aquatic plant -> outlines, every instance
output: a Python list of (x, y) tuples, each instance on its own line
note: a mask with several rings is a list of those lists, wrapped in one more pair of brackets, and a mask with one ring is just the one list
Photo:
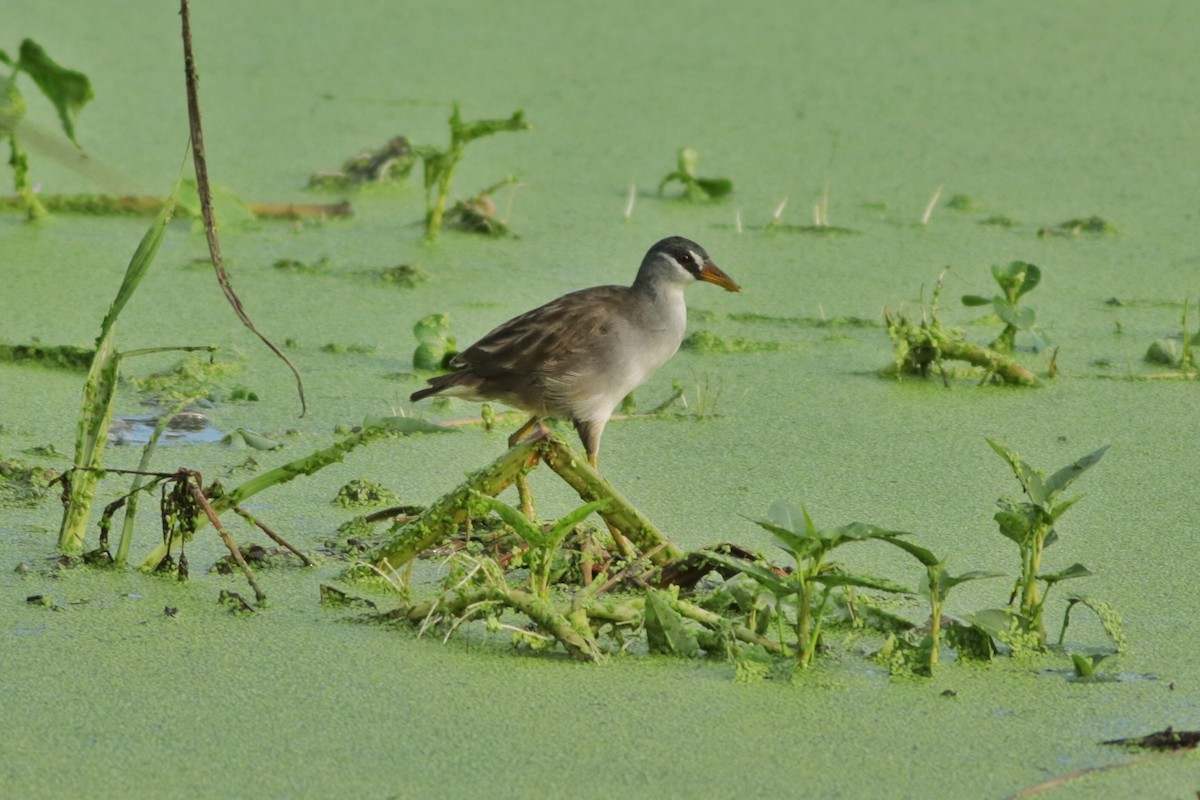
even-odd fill
[(771, 533), (780, 547), (793, 558), (794, 569), (783, 575), (766, 564), (750, 562), (709, 550), (704, 554), (713, 561), (749, 576), (771, 592), (779, 603), (793, 603), (796, 609), (794, 628), (797, 639), (795, 654), (798, 664), (806, 668), (810, 664), (819, 642), (827, 604), (832, 590), (839, 587), (860, 587), (903, 594), (909, 590), (887, 579), (851, 574), (826, 561), (830, 551), (847, 544), (873, 540), (887, 540), (909, 534), (857, 522), (833, 528), (817, 529), (803, 504), (798, 508), (784, 501), (777, 501), (771, 507), (767, 518), (753, 521)]
[(938, 662), (943, 624), (943, 613), (946, 596), (956, 586), (970, 581), (1001, 576), (1000, 572), (973, 570), (952, 577), (946, 570), (946, 558), (940, 558), (928, 549), (902, 538), (892, 537), (884, 540), (909, 553), (925, 568), (926, 572), (919, 591), (928, 598), (930, 610), (929, 631), (925, 638), (927, 642), (918, 645), (918, 651), (926, 654), (929, 671)]
[(733, 182), (724, 178), (712, 178), (696, 176), (695, 170), (698, 159), (698, 152), (695, 148), (683, 147), (678, 152), (676, 169), (665, 176), (659, 183), (658, 192), (661, 196), (665, 187), (672, 182), (679, 182), (683, 188), (682, 199), (690, 201), (704, 201), (720, 199), (733, 192)]
[(1037, 385), (1038, 379), (1032, 372), (1009, 355), (968, 341), (962, 330), (944, 325), (939, 315), (939, 302), (944, 283), (945, 270), (939, 276), (928, 308), (922, 307), (919, 319), (904, 310), (894, 313), (885, 307), (884, 315), (888, 336), (893, 342), (895, 357), (893, 363), (881, 371), (884, 376), (899, 378), (909, 374), (927, 377), (935, 367), (948, 387), (950, 374), (945, 361), (961, 360), (982, 371), (981, 384), (992, 380), (1008, 384), (1031, 386)]
[(426, 239), (432, 241), (436, 239), (440, 231), (455, 172), (468, 144), (478, 139), (498, 133), (529, 130), (533, 127), (524, 121), (524, 111), (518, 110), (508, 119), (485, 119), (466, 122), (461, 117), (459, 106), (455, 103), (449, 120), (450, 142), (447, 147), (421, 146), (414, 148), (414, 152), (421, 158), (423, 165), (423, 176), (426, 204)]
[(13, 170), (15, 188), (24, 205), (27, 216), (31, 220), (45, 216), (47, 212), (33, 191), (29, 177), (28, 156), (19, 140), (18, 130), (26, 110), (25, 100), (15, 82), (21, 72), (29, 76), (44, 96), (55, 106), (63, 132), (78, 147), (75, 131), (75, 119), (85, 104), (93, 98), (90, 80), (81, 72), (62, 67), (50, 57), (40, 45), (28, 38), (21, 42), (17, 60), (13, 60), (5, 51), (0, 50), (0, 62), (13, 68), (7, 78), (0, 79), (0, 140), (8, 137), (10, 148), (9, 163)]
[(1041, 271), (1037, 266), (1021, 261), (1012, 261), (1007, 267), (991, 266), (991, 273), (1002, 292), (989, 298), (981, 295), (965, 295), (961, 298), (964, 305), (977, 307), (991, 304), (995, 314), (1006, 326), (988, 347), (1002, 353), (1011, 353), (1015, 345), (1015, 337), (1018, 332), (1025, 332), (1031, 339), (1035, 351), (1041, 352), (1048, 344), (1048, 337), (1037, 328), (1034, 309), (1020, 306), (1019, 301), (1021, 297), (1036, 288), (1041, 279)]
[(593, 513), (607, 505), (610, 500), (606, 499), (589, 502), (569, 513), (546, 528), (537, 525), (521, 512), (491, 496), (472, 490), (471, 497), (484, 508), (493, 512), (519, 535), (529, 547), (528, 560), (530, 576), (530, 588), (540, 598), (547, 599), (555, 556), (562, 541), (581, 522)]
[(1189, 316), (1190, 298), (1186, 298), (1183, 305), (1178, 344), (1174, 337), (1158, 339), (1149, 346), (1143, 360), (1151, 363), (1160, 364), (1176, 368), (1179, 372), (1169, 377), (1187, 378), (1200, 376), (1200, 364), (1198, 364), (1194, 348), (1200, 344), (1200, 333), (1192, 334), (1189, 329)]
[(418, 343), (412, 357), (413, 368), (418, 370), (433, 371), (448, 369), (449, 360), (458, 353), (456, 339), (450, 332), (450, 318), (448, 313), (435, 313), (422, 318), (413, 326), (413, 334)]
[(1055, 526), (1064, 513), (1083, 496), (1060, 499), (1063, 492), (1079, 477), (1098, 462), (1108, 450), (1108, 445), (1100, 448), (1048, 476), (1036, 470), (1004, 444), (987, 438), (988, 445), (1009, 464), (1027, 499), (1023, 501), (1002, 497), (998, 502), (1001, 510), (994, 515), (1000, 533), (1019, 547), (1021, 572), (1013, 591), (1013, 600), (1019, 599), (1015, 613), (1015, 620), (1020, 632), (1032, 636), (1039, 647), (1047, 646), (1043, 616), (1046, 599), (1052, 586), (1064, 580), (1088, 576), (1092, 573), (1081, 564), (1076, 563), (1054, 572), (1044, 572), (1042, 563), (1045, 548), (1055, 543), (1059, 537)]

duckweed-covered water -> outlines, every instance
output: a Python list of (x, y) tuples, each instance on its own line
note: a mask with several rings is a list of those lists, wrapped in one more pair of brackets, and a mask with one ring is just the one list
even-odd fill
[[(456, 178), (461, 197), (514, 173), (521, 186), (496, 198), (517, 236), (498, 241), (447, 231), (434, 247), (421, 243), (421, 186), (359, 193), (353, 220), (228, 227), (220, 233), (235, 286), (258, 325), (286, 348), (305, 376), (310, 412), (301, 419), (290, 376), (233, 317), (207, 268), (205, 241), (186, 220), (172, 224), (153, 270), (120, 321), (119, 348), (215, 344), (245, 367), (236, 382), (260, 398), (205, 409), (215, 430), (252, 429), (286, 443), (278, 453), (196, 444), (161, 448), (155, 468), (191, 467), (230, 482), (329, 444), (335, 425), (402, 411), (449, 419), (478, 413), (470, 404), (411, 408), (412, 324), (430, 312), (448, 312), (461, 345), (524, 309), (585, 285), (630, 281), (644, 250), (666, 234), (695, 238), (745, 290), (733, 296), (702, 284), (689, 291), (693, 331), (772, 347), (684, 350), (634, 397), (643, 409), (667, 398), (676, 379), (708, 419), (613, 422), (605, 434), (601, 468), (623, 493), (685, 549), (723, 540), (770, 547), (750, 521), (779, 497), (806, 503), (821, 525), (860, 520), (906, 530), (950, 560), (951, 570), (1016, 568), (1015, 546), (994, 532), (994, 500), (1018, 487), (983, 439), (1000, 438), (1047, 471), (1111, 442), (1046, 558), (1059, 568), (1080, 561), (1097, 574), (1070, 588), (1106, 599), (1121, 612), (1132, 649), (1116, 662), (1126, 681), (1082, 685), (1042, 670), (1068, 666), (1065, 656), (941, 667), (933, 680), (891, 679), (850, 644), (790, 684), (735, 685), (730, 664), (632, 656), (594, 667), (508, 651), (498, 640), (451, 642), (351, 622), (354, 613), (319, 606), (317, 589), (343, 566), (328, 558), (310, 572), (265, 571), (269, 608), (240, 618), (216, 603), (220, 589), (249, 593), (240, 578), (206, 573), (222, 548), (207, 528), (190, 547), (190, 583), (103, 570), (48, 570), (60, 513), (54, 496), (0, 511), (0, 780), (11, 797), (564, 797), (624, 796), (1003, 797), (1061, 775), (1137, 758), (1098, 741), (1200, 724), (1197, 702), (1194, 487), (1198, 430), (1196, 382), (1134, 379), (1165, 371), (1140, 360), (1153, 340), (1178, 334), (1183, 300), (1200, 292), (1196, 238), (1196, 7), (1182, 3), (602, 3), (247, 4), (216, 1), (193, 9), (211, 177), (250, 202), (336, 201), (302, 192), (309, 175), (399, 135), (443, 145), (452, 101), (471, 119), (524, 111), (535, 129), (473, 143)], [(187, 137), (177, 8), (155, 2), (9, 3), (0, 12), (7, 53), (27, 35), (92, 78), (97, 96), (78, 121), (79, 141), (136, 193), (167, 194), (177, 175)], [(958, 325), (978, 318), (957, 297), (994, 291), (988, 267), (1017, 259), (1041, 266), (1043, 283), (1025, 299), (1056, 346), (1059, 377), (1032, 391), (877, 378), (893, 355), (882, 326), (815, 324), (848, 317), (880, 321), (882, 307), (917, 309), (948, 265), (942, 316)], [(90, 345), (147, 220), (62, 216), (38, 225), (0, 216), (0, 341)], [(411, 503), (428, 503), (503, 450), (508, 429), (380, 441), (329, 469), (254, 497), (251, 510), (306, 549), (317, 549), (351, 513), (330, 503), (341, 484), (369, 476)], [(62, 469), (67, 457), (24, 453), (39, 446), (70, 454), (83, 373), (0, 364), (0, 454)], [(1198, 786), (1195, 756), (1187, 755), (1085, 776), (1049, 793), (1056, 797), (1188, 797)], [(683, 145), (699, 149), (698, 173), (734, 180), (733, 198), (717, 205), (681, 205), (654, 193)], [(45, 193), (98, 191), (90, 180), (34, 151), (31, 171)], [(916, 584), (918, 575), (892, 552), (848, 550), (852, 567)], [(956, 589), (950, 614), (1004, 603), (1004, 579)], [(811, 225), (816, 204), (852, 236), (762, 230), (786, 197), (781, 224)], [(1118, 232), (1038, 237), (1039, 229), (1096, 214)], [(566, 489), (535, 474), (539, 509), (548, 516), (573, 506)], [(411, 290), (377, 280), (378, 272), (405, 263), (428, 277)], [(54, 130), (54, 111), (22, 77), (31, 122)], [(130, 359), (124, 373), (144, 376), (175, 362), (171, 355)], [(159, 534), (145, 512), (133, 550), (144, 556)], [(1103, 634), (1081, 616), (1068, 638), (1102, 645)], [(135, 467), (138, 447), (110, 447), (109, 466)], [(126, 385), (117, 413), (149, 415)], [(323, 266), (315, 272), (274, 267), (283, 258)], [(1048, 361), (1025, 351), (1018, 356), (1044, 376)], [(967, 333), (985, 343), (999, 327), (983, 324)], [(927, 225), (919, 220), (942, 186)]]

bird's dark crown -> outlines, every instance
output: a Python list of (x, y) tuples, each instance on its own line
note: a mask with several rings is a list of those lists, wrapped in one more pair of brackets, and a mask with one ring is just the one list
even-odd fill
[(650, 249), (648, 256), (659, 254), (667, 255), (694, 276), (698, 277), (705, 262), (709, 261), (709, 257), (705, 250), (698, 244), (686, 238), (678, 236), (663, 238)]

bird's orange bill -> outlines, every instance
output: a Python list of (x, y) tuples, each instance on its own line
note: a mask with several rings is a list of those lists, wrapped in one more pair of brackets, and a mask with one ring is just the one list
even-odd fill
[(740, 292), (740, 286), (723, 271), (710, 261), (706, 261), (701, 268), (699, 275), (699, 279), (717, 285), (731, 292)]

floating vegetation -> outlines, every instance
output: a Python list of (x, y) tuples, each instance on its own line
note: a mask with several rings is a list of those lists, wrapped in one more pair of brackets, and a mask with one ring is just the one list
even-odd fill
[(417, 267), (405, 264), (387, 268), (374, 273), (380, 283), (403, 288), (413, 288), (428, 279), (425, 273)]
[(698, 159), (698, 152), (695, 148), (683, 147), (678, 151), (676, 169), (665, 176), (659, 183), (658, 192), (661, 196), (665, 187), (674, 182), (680, 183), (683, 188), (681, 199), (695, 202), (717, 200), (725, 197), (733, 192), (733, 182), (724, 178), (711, 178), (696, 176), (695, 170)]
[(0, 455), (0, 506), (10, 505), (33, 506), (40, 502), (59, 475), (57, 471), (48, 467), (32, 464), (22, 459)]
[(881, 371), (882, 376), (900, 379), (907, 374), (927, 378), (935, 368), (947, 387), (953, 373), (946, 365), (946, 361), (964, 361), (973, 368), (971, 375), (980, 378), (981, 384), (993, 381), (1000, 383), (1028, 386), (1038, 385), (1038, 379), (1032, 372), (1007, 354), (967, 341), (962, 330), (945, 326), (939, 317), (939, 302), (945, 271), (939, 277), (928, 309), (922, 308), (920, 318), (913, 317), (904, 310), (894, 314), (885, 307), (884, 316), (888, 333), (895, 350), (895, 360)]
[(349, 509), (399, 503), (398, 495), (378, 483), (365, 478), (359, 478), (350, 481), (339, 488), (332, 502), (340, 507)]
[(1169, 726), (1163, 730), (1139, 737), (1123, 738), (1103, 741), (1102, 744), (1163, 751), (1191, 750), (1200, 746), (1200, 731), (1175, 731), (1173, 727)]
[(89, 368), (95, 355), (95, 350), (68, 345), (46, 345), (35, 343), (21, 345), (0, 343), (0, 361), (11, 363), (34, 363), (48, 367), (75, 370), (85, 370)]
[(991, 273), (1001, 290), (1000, 294), (989, 297), (978, 295), (962, 295), (962, 304), (971, 307), (991, 305), (995, 315), (1006, 325), (1000, 334), (990, 343), (989, 347), (1001, 353), (1012, 353), (1015, 346), (1015, 337), (1018, 332), (1023, 332), (1031, 339), (1035, 352), (1041, 352), (1048, 345), (1048, 337), (1037, 328), (1035, 311), (1027, 307), (1021, 307), (1019, 303), (1021, 297), (1034, 289), (1040, 283), (1041, 273), (1037, 266), (1020, 261), (1014, 261), (1005, 267), (991, 266)]
[(775, 351), (783, 349), (781, 342), (746, 339), (741, 337), (723, 337), (709, 331), (700, 330), (689, 334), (682, 342), (683, 348), (704, 354), (729, 353), (767, 351)]
[(426, 203), (426, 239), (431, 241), (436, 239), (440, 231), (452, 185), (454, 174), (468, 144), (477, 139), (503, 132), (512, 132), (530, 130), (532, 126), (525, 122), (523, 112), (518, 110), (508, 119), (488, 119), (466, 122), (461, 117), (459, 106), (455, 103), (449, 120), (450, 142), (446, 149), (423, 145), (413, 150), (421, 158), (423, 165), (423, 179)]
[[(131, 385), (140, 392), (145, 394), (158, 405), (167, 406), (173, 401), (203, 398), (213, 402), (229, 399), (221, 387), (231, 379), (242, 374), (244, 367), (244, 359), (216, 359), (210, 351), (207, 355), (195, 355), (182, 359), (166, 370), (142, 376), (132, 376), (128, 379)], [(242, 388), (243, 398), (248, 393)]]
[[(509, 177), (488, 187), (473, 198), (457, 202), (446, 215), (446, 222), (461, 230), (483, 234), (494, 237), (503, 237), (511, 234), (507, 224), (508, 212), (504, 220), (496, 219), (496, 206), (491, 195), (501, 187), (512, 186), (514, 191), (518, 181), (514, 175)], [(510, 211), (513, 194), (510, 193), (509, 211)]]
[(292, 258), (279, 258), (271, 265), (274, 269), (292, 274), (309, 275), (324, 274), (328, 272), (330, 260), (328, 256), (322, 256), (314, 262), (307, 262)]
[(1093, 234), (1117, 234), (1117, 229), (1114, 224), (1099, 216), (1092, 216), (1085, 218), (1073, 218), (1053, 226), (1042, 227), (1038, 232), (1038, 236), (1042, 238), (1059, 237), (1077, 237), (1084, 233)]
[(335, 343), (328, 343), (319, 348), (322, 353), (339, 355), (346, 354), (365, 355), (369, 355), (376, 352), (377, 348), (373, 345), (354, 344), (346, 345)]
[(419, 157), (405, 136), (397, 136), (375, 151), (363, 151), (346, 160), (340, 170), (314, 172), (309, 179), (308, 188), (333, 191), (342, 191), (360, 188), (364, 185), (381, 185), (406, 181)]
[(1200, 372), (1200, 366), (1197, 362), (1195, 348), (1200, 346), (1200, 333), (1192, 334), (1189, 329), (1189, 315), (1190, 299), (1184, 300), (1179, 334), (1175, 337), (1161, 338), (1152, 343), (1145, 354), (1144, 359), (1148, 363), (1164, 365), (1175, 368), (1180, 371), (1173, 376), (1183, 378), (1196, 377)]
[(1004, 215), (992, 215), (984, 219), (980, 220), (978, 224), (1007, 228), (1017, 227), (1019, 224), (1016, 220)]
[(435, 371), (449, 369), (449, 362), (458, 352), (455, 338), (450, 332), (450, 316), (446, 313), (426, 315), (413, 326), (413, 334), (418, 343), (412, 357), (413, 369), (425, 371)]
[(973, 212), (979, 209), (979, 203), (973, 198), (966, 194), (958, 193), (953, 195), (946, 201), (945, 206), (952, 210), (963, 212)]

